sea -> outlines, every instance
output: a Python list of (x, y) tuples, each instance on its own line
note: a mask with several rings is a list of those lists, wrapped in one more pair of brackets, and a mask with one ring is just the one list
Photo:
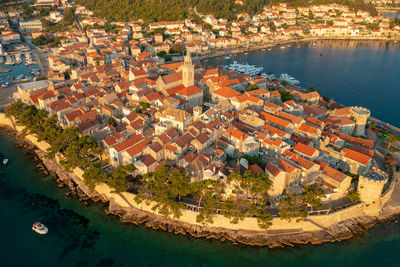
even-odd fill
[[(376, 225), (370, 230), (347, 241), (320, 245), (301, 245), (293, 247), (270, 249), (263, 247), (251, 247), (213, 240), (197, 239), (149, 229), (145, 227), (119, 222), (118, 218), (104, 214), (106, 205), (93, 202), (87, 207), (74, 196), (66, 196), (68, 189), (58, 189), (55, 179), (45, 175), (37, 169), (31, 153), (25, 149), (16, 147), (17, 141), (11, 137), (0, 135), (0, 152), (10, 160), (8, 166), (0, 166), (0, 266), (55, 266), (59, 267), (68, 266), (327, 266), (400, 266), (400, 223), (396, 220)], [(366, 106), (370, 108), (375, 116), (400, 126), (400, 116), (398, 112), (400, 97), (400, 50), (396, 43), (340, 43), (334, 44), (328, 42), (314, 45), (306, 43), (283, 49), (279, 48), (236, 56), (234, 60), (263, 66), (269, 72), (291, 74), (305, 86), (312, 85), (328, 96), (344, 104)], [(31, 230), (31, 225), (37, 220), (49, 227), (48, 235), (39, 235)], [(222, 63), (224, 59), (209, 60), (208, 64)]]

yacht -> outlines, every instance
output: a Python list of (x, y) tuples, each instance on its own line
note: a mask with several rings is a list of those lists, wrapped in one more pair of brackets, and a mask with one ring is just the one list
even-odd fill
[(21, 64), (22, 62), (21, 54), (15, 54), (15, 58), (16, 64)]
[(290, 84), (292, 85), (296, 85), (300, 83), (299, 81), (289, 75), (285, 73), (284, 73), (280, 75), (279, 79), (283, 81), (285, 81)]
[(43, 224), (39, 222), (35, 222), (32, 227), (32, 231), (33, 230), (38, 233), (43, 235), (48, 233), (48, 228)]
[(223, 67), (230, 70), (232, 70), (243, 73), (247, 75), (252, 76), (256, 75), (262, 72), (263, 68), (264, 67), (258, 67), (254, 65), (249, 65), (248, 63), (244, 64), (241, 64), (236, 61), (235, 61), (231, 64)]

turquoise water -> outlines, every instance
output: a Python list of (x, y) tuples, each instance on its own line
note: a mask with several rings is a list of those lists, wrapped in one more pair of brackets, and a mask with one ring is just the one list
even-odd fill
[[(308, 245), (282, 249), (253, 248), (239, 245), (235, 246), (230, 243), (179, 236), (168, 233), (150, 230), (144, 227), (120, 223), (116, 217), (105, 215), (103, 204), (96, 204), (86, 207), (74, 197), (65, 197), (66, 189), (59, 189), (54, 179), (37, 171), (31, 155), (22, 149), (17, 149), (15, 140), (0, 135), (0, 152), (7, 155), (10, 160), (8, 167), (0, 166), (0, 213), (2, 217), (0, 221), (0, 266), (193, 266), (364, 266), (400, 266), (400, 223), (394, 222), (377, 225), (370, 231), (345, 242), (314, 246)], [(315, 47), (319, 58), (320, 48), (324, 52), (324, 56), (330, 54), (330, 64), (338, 65), (336, 61), (350, 62), (360, 60), (360, 68), (349, 70), (345, 63), (336, 73), (336, 85), (329, 88), (342, 88), (343, 84), (342, 69), (346, 69), (357, 77), (359, 69), (365, 73), (367, 79), (374, 83), (368, 76), (378, 77), (383, 76), (386, 69), (393, 69), (386, 76), (393, 77), (398, 76), (398, 61), (392, 60), (399, 53), (396, 49), (375, 47), (367, 53), (352, 49)], [(287, 72), (304, 82), (317, 86), (325, 80), (317, 74), (326, 67), (317, 65), (318, 59), (304, 58), (312, 56), (314, 47), (297, 48), (269, 50), (265, 60), (270, 68), (276, 72)], [(384, 90), (391, 92), (392, 98), (399, 92), (399, 83), (395, 82), (390, 87), (377, 90), (362, 87), (370, 93), (375, 92), (371, 97), (377, 101)], [(364, 56), (376, 55), (378, 68), (371, 68), (382, 72), (370, 74), (363, 65), (365, 61)], [(39, 235), (31, 230), (31, 226), (37, 219), (49, 227), (49, 233), (44, 236)], [(347, 101), (355, 104), (360, 100), (356, 93), (359, 87), (350, 90)], [(291, 64), (296, 65), (298, 61), (306, 62), (315, 61), (305, 70), (296, 70)], [(392, 55), (383, 57), (393, 66), (383, 67), (380, 58), (386, 54)], [(399, 114), (388, 114), (395, 123), (400, 124)], [(264, 53), (254, 54), (250, 53), (246, 60), (250, 61), (250, 57), (260, 58)], [(383, 116), (387, 106), (384, 101), (380, 103)], [(362, 55), (349, 58), (352, 54)], [(284, 65), (291, 68), (284, 71)]]
[[(287, 73), (301, 82), (300, 86), (306, 88), (311, 85), (327, 96), (342, 104), (349, 105), (357, 105), (367, 107), (371, 110), (373, 116), (400, 127), (400, 42), (348, 41), (318, 41), (315, 46), (310, 42), (296, 45), (283, 49), (278, 47), (266, 52), (252, 52), (247, 55), (237, 55), (231, 60), (236, 60), (240, 63), (247, 63), (264, 67), (264, 72), (271, 72), (276, 74)], [(207, 62), (207, 64), (226, 64), (223, 58), (215, 58)]]

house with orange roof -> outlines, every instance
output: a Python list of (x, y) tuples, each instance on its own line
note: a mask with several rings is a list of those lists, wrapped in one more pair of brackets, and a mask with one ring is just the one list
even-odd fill
[(290, 148), (290, 145), (278, 138), (267, 138), (262, 141), (261, 146), (265, 150), (269, 151), (273, 151), (275, 153), (281, 154), (286, 150)]
[(325, 124), (325, 125), (331, 129), (334, 129), (341, 133), (349, 135), (351, 135), (354, 131), (356, 123), (352, 120), (346, 117), (335, 117), (331, 116), (326, 118), (321, 119)]
[(244, 93), (244, 94), (234, 97), (230, 100), (232, 104), (235, 108), (236, 110), (241, 111), (247, 108), (251, 108), (253, 110), (262, 110), (264, 101), (261, 99), (248, 94), (249, 93)]
[(354, 174), (363, 174), (369, 170), (372, 165), (372, 157), (368, 155), (359, 152), (352, 149), (347, 148), (343, 148), (341, 152), (342, 154), (342, 163), (341, 165), (343, 170), (349, 171)]
[(301, 169), (294, 164), (289, 162), (286, 158), (277, 157), (275, 161), (276, 165), (277, 166), (285, 173), (286, 179), (285, 178), (286, 183), (286, 187), (290, 187), (294, 185), (298, 185), (300, 183), (301, 173)]
[(278, 116), (293, 123), (295, 129), (299, 128), (302, 123), (304, 123), (304, 119), (299, 117), (283, 111), (280, 111), (278, 114)]
[(301, 136), (310, 138), (315, 140), (319, 139), (321, 135), (321, 131), (320, 129), (310, 125), (311, 124), (303, 123), (302, 123), (298, 130), (298, 132), (300, 135)]
[(273, 197), (276, 197), (282, 194), (283, 192), (287, 187), (286, 173), (282, 170), (275, 164), (270, 161), (266, 164), (265, 172), (268, 176), (271, 181), (272, 179), (272, 185), (270, 189), (268, 190), (268, 194)]
[(282, 109), (282, 107), (276, 104), (269, 102), (264, 102), (264, 108), (263, 106), (264, 111), (269, 113), (277, 115)]
[(327, 193), (326, 196), (329, 200), (335, 200), (339, 199), (343, 197), (347, 194), (351, 184), (351, 177), (331, 167), (325, 163), (320, 163), (321, 174), (322, 182), (324, 186), (331, 190), (331, 193)]
[(265, 120), (267, 122), (265, 123), (271, 124), (276, 127), (284, 131), (289, 133), (293, 133), (294, 127), (293, 123), (290, 123), (292, 122), (286, 120), (279, 117), (263, 111), (259, 111), (259, 116)]
[(124, 141), (117, 145), (110, 148), (109, 150), (109, 154), (110, 162), (113, 166), (118, 166), (116, 165), (122, 164), (122, 152), (127, 150), (132, 147), (136, 144), (143, 140), (143, 136), (139, 134), (132, 137)]
[(312, 160), (316, 159), (319, 155), (319, 150), (315, 148), (309, 146), (299, 142), (296, 145), (293, 149), (293, 151), (306, 158)]
[(151, 156), (151, 155), (146, 154), (140, 158), (140, 160), (134, 162), (134, 166), (136, 167), (135, 173), (141, 175), (154, 171), (156, 169), (158, 161)]
[(225, 87), (218, 89), (211, 93), (211, 100), (217, 103), (221, 102), (225, 100), (231, 99), (237, 96), (241, 95), (241, 93), (229, 87)]
[(186, 101), (184, 108), (186, 109), (193, 108), (196, 106), (202, 106), (203, 104), (203, 90), (198, 87), (194, 85), (190, 85), (192, 86), (185, 87), (181, 89), (175, 93), (176, 97), (182, 99)]
[(129, 80), (130, 82), (141, 78), (146, 78), (150, 75), (148, 73), (144, 71), (139, 69), (139, 70), (130, 69), (129, 72)]
[(319, 165), (297, 154), (292, 151), (288, 150), (285, 151), (281, 154), (295, 163), (301, 168), (303, 177), (307, 177), (310, 174), (316, 173), (320, 170)]

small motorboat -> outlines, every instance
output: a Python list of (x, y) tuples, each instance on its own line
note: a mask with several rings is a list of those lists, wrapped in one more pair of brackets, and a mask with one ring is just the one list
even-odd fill
[(35, 222), (32, 227), (32, 231), (33, 230), (38, 233), (43, 235), (48, 233), (48, 228), (43, 224), (39, 222)]
[(7, 165), (8, 161), (8, 159), (6, 158), (4, 159), (3, 160), (3, 164), (6, 165)]

